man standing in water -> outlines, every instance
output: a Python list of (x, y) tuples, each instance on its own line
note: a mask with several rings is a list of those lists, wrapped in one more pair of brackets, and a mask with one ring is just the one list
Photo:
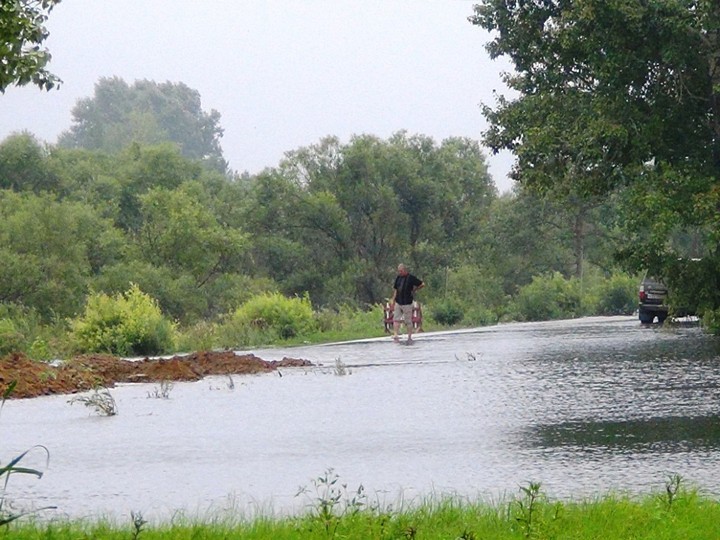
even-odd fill
[(399, 264), (397, 269), (398, 273), (393, 286), (393, 294), (390, 303), (394, 305), (393, 326), (394, 330), (393, 339), (399, 342), (399, 336), (398, 334), (401, 322), (405, 323), (407, 329), (408, 337), (407, 344), (412, 343), (412, 316), (414, 293), (418, 290), (424, 287), (424, 282), (408, 272), (407, 267), (403, 264)]

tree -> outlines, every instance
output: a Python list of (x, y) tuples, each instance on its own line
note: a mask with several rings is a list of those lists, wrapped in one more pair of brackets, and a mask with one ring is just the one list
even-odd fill
[(520, 95), (513, 101), (500, 98), (496, 110), (485, 108), (492, 125), (486, 136), (493, 149), (508, 148), (517, 151), (519, 160), (516, 174), (527, 184), (534, 168), (548, 171), (571, 150), (577, 165), (589, 170), (604, 166), (605, 193), (621, 182), (637, 177), (638, 168), (652, 159), (715, 174), (720, 156), (720, 120), (717, 113), (720, 84), (720, 6), (715, 2), (646, 1), (607, 0), (516, 2), (486, 0), (476, 7), (471, 21), (498, 36), (487, 46), (491, 56), (510, 55), (517, 73), (507, 76), (508, 85)]
[(10, 136), (0, 143), (0, 189), (10, 189), (14, 191), (32, 191), (36, 192), (55, 189), (55, 178), (48, 169), (47, 160), (47, 152), (34, 136), (28, 133), (21, 133)]
[[(706, 257), (720, 258), (720, 235), (714, 222), (720, 203), (720, 4), (707, 0), (608, 0), (509, 2), (502, 0), (485, 0), (476, 6), (470, 21), (495, 35), (487, 48), (493, 58), (506, 54), (514, 62), (515, 72), (506, 76), (506, 83), (518, 94), (514, 100), (499, 95), (495, 108), (484, 107), (490, 126), (484, 137), (493, 150), (510, 149), (519, 157), (512, 175), (522, 185), (543, 189), (572, 184), (577, 195), (607, 195), (630, 187), (629, 198), (645, 191), (654, 204), (629, 208), (627, 236), (636, 242), (631, 250), (645, 253), (644, 263), (634, 256), (635, 265), (676, 259), (669, 241), (679, 228), (705, 228)], [(720, 293), (711, 304), (720, 308)], [(652, 241), (637, 244), (642, 237)]]
[(57, 201), (52, 194), (15, 193), (8, 190), (0, 190), (0, 221), (4, 224), (0, 229), (0, 259), (4, 261), (0, 268), (0, 303), (14, 303), (35, 309), (48, 320), (54, 315), (62, 317), (74, 315), (82, 305), (87, 289), (87, 279), (106, 265), (117, 261), (123, 251), (124, 239), (108, 220), (100, 218), (93, 208), (82, 203)]
[(54, 191), (59, 198), (85, 202), (91, 205), (100, 212), (103, 217), (112, 219), (116, 222), (120, 221), (120, 210), (123, 192), (120, 158), (97, 151), (90, 151), (82, 149), (66, 149), (53, 147), (47, 159), (47, 166), (54, 181)]
[(477, 141), (462, 137), (453, 137), (443, 140), (438, 146), (432, 139), (421, 144), (418, 137), (407, 138), (396, 135), (392, 140), (407, 148), (421, 166), (419, 173), (424, 180), (425, 189), (429, 191), (428, 203), (425, 208), (409, 207), (407, 211), (413, 215), (413, 221), (422, 224), (424, 241), (429, 241), (436, 247), (434, 256), (415, 248), (414, 260), (424, 265), (443, 266), (453, 265), (467, 253), (468, 247), (482, 231), (482, 225), (489, 218), (491, 205), (498, 195), (488, 170), (484, 155)]
[(315, 195), (308, 192), (307, 187), (293, 182), (291, 175), (279, 170), (266, 170), (255, 178), (248, 196), (249, 200), (244, 209), (243, 229), (250, 234), (252, 268), (248, 269), (251, 273), (266, 276), (277, 282), (285, 294), (301, 294), (308, 292), (315, 303), (325, 303), (325, 292), (326, 278), (342, 272), (348, 259), (347, 248), (347, 224), (345, 215), (331, 196)]
[(245, 249), (245, 235), (236, 229), (222, 226), (214, 215), (200, 203), (200, 197), (198, 193), (201, 189), (200, 184), (190, 182), (172, 191), (156, 188), (141, 196), (142, 227), (138, 236), (139, 245), (146, 260), (157, 266), (166, 265), (177, 273), (184, 273), (192, 276), (196, 287), (201, 288), (222, 274), (234, 271)]
[(119, 194), (117, 224), (123, 229), (136, 233), (142, 225), (142, 216), (140, 210), (140, 196), (154, 188), (175, 189), (185, 182), (199, 180), (205, 171), (199, 163), (182, 156), (177, 148), (167, 143), (155, 146), (142, 147), (137, 143), (132, 143), (125, 151), (115, 158), (115, 175), (120, 179), (121, 189)]
[(478, 229), (477, 222), (482, 220), (496, 194), (481, 151), (477, 142), (461, 138), (447, 139), (439, 145), (430, 137), (397, 132), (388, 141), (369, 135), (354, 136), (343, 146), (336, 137), (325, 138), (317, 144), (289, 152), (276, 169), (265, 171), (255, 179), (246, 223), (252, 233), (255, 259), (288, 293), (309, 290), (314, 303), (343, 303), (374, 304), (387, 297), (389, 281), (399, 261), (409, 262), (418, 272), (452, 263)]
[(40, 47), (49, 34), (44, 25), (51, 10), (61, 0), (4, 0), (0, 5), (0, 92), (4, 92), (6, 88), (12, 85), (22, 86), (31, 83), (42, 89), (50, 90), (60, 83), (60, 79), (48, 71), (46, 67), (51, 58), (49, 51)]
[(93, 97), (79, 100), (72, 112), (74, 125), (59, 137), (58, 144), (64, 147), (74, 148), (78, 147), (116, 153), (126, 148), (132, 143), (143, 145), (155, 145), (165, 142), (171, 142), (177, 145), (182, 155), (188, 159), (199, 160), (212, 168), (225, 173), (227, 164), (223, 157), (220, 141), (223, 131), (219, 123), (221, 114), (214, 110), (207, 113), (202, 110), (199, 92), (182, 83), (158, 83), (147, 80), (138, 80), (131, 86), (119, 77), (101, 78), (96, 84)]
[(484, 107), (491, 125), (485, 139), (494, 150), (505, 148), (515, 151), (519, 159), (513, 176), (524, 185), (555, 184), (570, 176), (589, 193), (606, 194), (618, 186), (642, 180), (648, 168), (666, 166), (714, 182), (720, 172), (720, 41), (720, 6), (715, 2), (596, 0), (569, 2), (555, 0), (511, 3), (500, 0), (486, 0), (476, 7), (471, 22), (495, 33), (497, 37), (487, 46), (491, 56), (509, 55), (517, 71), (505, 79), (520, 96), (514, 100), (499, 97), (496, 109)]

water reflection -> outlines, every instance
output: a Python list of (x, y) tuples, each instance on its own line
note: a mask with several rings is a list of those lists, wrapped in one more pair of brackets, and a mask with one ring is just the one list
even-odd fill
[(709, 416), (653, 418), (618, 421), (576, 421), (538, 426), (530, 429), (522, 439), (531, 446), (547, 448), (575, 447), (581, 449), (604, 449), (615, 452), (676, 452), (692, 450), (703, 451), (714, 451), (720, 449), (720, 415)]

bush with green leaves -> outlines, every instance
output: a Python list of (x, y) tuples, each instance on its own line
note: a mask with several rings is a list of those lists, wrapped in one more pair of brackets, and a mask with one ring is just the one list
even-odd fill
[(244, 329), (251, 332), (258, 331), (286, 339), (309, 333), (315, 330), (316, 324), (313, 309), (308, 295), (301, 297), (286, 297), (279, 293), (265, 293), (253, 297), (238, 308), (231, 316), (228, 324), (238, 330)]
[(18, 328), (16, 323), (12, 319), (6, 318), (0, 318), (0, 356), (13, 352), (21, 351), (25, 345), (25, 337)]
[(123, 291), (127, 288), (128, 276), (132, 276), (134, 282), (144, 291), (150, 292), (157, 301), (165, 315), (185, 326), (191, 326), (204, 321), (215, 320), (223, 314), (227, 313), (256, 294), (266, 291), (276, 289), (272, 281), (266, 278), (253, 278), (239, 274), (225, 273), (218, 275), (200, 287), (192, 276), (167, 265), (156, 265), (140, 260), (127, 260), (103, 268), (102, 272), (91, 280), (91, 285), (95, 290), (111, 294)]
[(62, 323), (56, 322), (49, 324), (44, 324), (40, 316), (35, 310), (12, 304), (0, 304), (0, 356), (15, 352), (23, 352), (35, 360), (48, 360), (54, 357), (62, 356), (61, 352), (64, 347), (63, 337), (66, 331), (66, 327)]
[(338, 340), (345, 339), (349, 336), (356, 337), (383, 335), (383, 307), (380, 303), (365, 310), (349, 305), (343, 305), (336, 308), (324, 308), (317, 310), (314, 314), (318, 332), (324, 335), (324, 337), (335, 336)]
[(101, 293), (91, 294), (87, 301), (84, 314), (71, 322), (73, 340), (78, 349), (84, 352), (103, 352), (120, 355), (143, 355), (158, 354), (171, 351), (174, 345), (175, 325), (164, 317), (156, 301), (142, 291), (133, 283), (128, 291), (111, 296)]
[(448, 298), (433, 303), (430, 312), (432, 319), (439, 324), (447, 326), (452, 326), (457, 324), (464, 319), (464, 311), (458, 300)]
[(218, 335), (218, 324), (206, 321), (201, 321), (189, 327), (183, 327), (178, 331), (175, 343), (178, 351), (204, 351), (211, 350), (220, 346)]
[(640, 278), (631, 274), (617, 273), (607, 276), (597, 269), (589, 268), (581, 280), (575, 277), (565, 278), (558, 272), (534, 277), (531, 283), (521, 288), (515, 298), (511, 308), (513, 317), (518, 320), (538, 321), (592, 315), (630, 315), (637, 309), (637, 292)]
[(720, 309), (714, 310), (706, 309), (703, 314), (701, 320), (703, 328), (708, 332), (715, 335), (720, 335)]
[(637, 276), (617, 273), (612, 275), (597, 282), (594, 288), (594, 292), (595, 302), (591, 309), (592, 313), (599, 315), (632, 315), (637, 308), (638, 302), (638, 288), (640, 280)]
[(567, 279), (557, 272), (534, 277), (531, 282), (520, 289), (513, 303), (513, 312), (516, 320), (537, 321), (570, 318), (584, 315), (581, 298), (579, 281), (573, 278)]
[[(672, 314), (679, 316), (687, 314), (695, 314), (705, 319), (704, 313), (708, 312), (708, 322), (716, 317), (710, 312), (718, 310), (720, 301), (718, 294), (720, 287), (717, 269), (720, 262), (717, 256), (707, 256), (701, 259), (676, 258), (668, 261), (663, 277), (668, 289), (668, 301)], [(709, 329), (714, 325), (710, 324), (706, 327)]]
[(485, 326), (495, 324), (501, 319), (503, 311), (499, 314), (494, 311), (487, 308), (483, 305), (476, 304), (468, 308), (464, 311), (463, 318), (461, 322), (461, 326)]
[[(508, 299), (503, 290), (501, 277), (494, 275), (491, 269), (471, 264), (465, 264), (455, 268), (447, 268), (440, 274), (431, 275), (428, 281), (430, 287), (423, 292), (425, 315), (437, 323), (450, 326), (458, 324), (476, 326), (496, 323), (507, 310)], [(436, 290), (441, 296), (434, 296)]]

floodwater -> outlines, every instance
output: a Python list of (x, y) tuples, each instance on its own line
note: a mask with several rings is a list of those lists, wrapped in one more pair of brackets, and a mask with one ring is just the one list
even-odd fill
[(33, 448), (21, 464), (44, 468), (43, 478), (12, 475), (5, 496), (18, 508), (57, 506), (42, 516), (128, 520), (133, 511), (154, 522), (178, 515), (201, 518), (231, 512), (247, 515), (301, 512), (319, 496), (317, 479), (339, 477), (338, 486), (346, 483), (349, 499), (362, 484), (368, 503), (394, 507), (448, 494), (493, 502), (517, 495), (520, 487), (538, 481), (551, 498), (588, 498), (613, 492), (640, 494), (662, 490), (670, 475), (678, 474), (705, 493), (720, 496), (720, 341), (691, 326), (643, 326), (633, 317), (609, 317), (538, 323), (509, 324), (453, 333), (421, 334), (412, 346), (397, 345), (387, 338), (350, 343), (252, 351), (268, 361), (288, 356), (310, 359), (316, 367), (283, 369), (272, 374), (208, 378), (194, 383), (175, 383), (166, 400), (154, 396), (160, 388), (152, 384), (125, 384), (111, 390), (120, 414), (104, 418), (64, 395), (6, 402), (0, 418), (3, 463), (37, 444), (47, 447), (51, 458), (46, 468), (44, 451)]

